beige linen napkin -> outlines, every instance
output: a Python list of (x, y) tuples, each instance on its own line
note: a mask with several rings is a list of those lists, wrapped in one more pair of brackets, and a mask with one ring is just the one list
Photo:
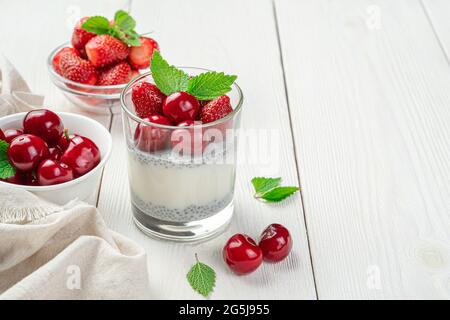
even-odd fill
[(5, 221), (14, 217), (19, 220), (12, 224), (0, 223), (0, 299), (150, 299), (146, 254), (143, 249), (128, 239), (108, 229), (96, 208), (81, 202), (73, 202), (63, 207), (50, 204), (23, 190), (0, 186), (0, 221)]
[(27, 112), (33, 109), (41, 107), (44, 100), (43, 96), (31, 93), (29, 87), (21, 76), (11, 63), (7, 59), (5, 56), (0, 53), (0, 117), (19, 112)]

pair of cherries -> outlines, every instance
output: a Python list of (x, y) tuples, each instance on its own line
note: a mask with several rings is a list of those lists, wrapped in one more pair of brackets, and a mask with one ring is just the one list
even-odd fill
[(280, 224), (272, 224), (263, 230), (258, 245), (250, 236), (243, 234), (235, 234), (230, 238), (224, 247), (223, 252), (223, 258), (232, 271), (238, 274), (245, 274), (253, 272), (261, 265), (263, 260), (270, 262), (278, 262), (286, 258), (289, 254), (292, 248), (292, 239), (288, 230)]
[(7, 182), (30, 185), (51, 185), (66, 182), (85, 174), (97, 166), (100, 161), (100, 153), (98, 147), (88, 138), (78, 135), (69, 136), (64, 130), (63, 122), (58, 115), (49, 110), (41, 109), (28, 112), (23, 120), (23, 129), (9, 129), (0, 133), (0, 138), (9, 143), (8, 154), (9, 163), (18, 170), (15, 175), (6, 179)]

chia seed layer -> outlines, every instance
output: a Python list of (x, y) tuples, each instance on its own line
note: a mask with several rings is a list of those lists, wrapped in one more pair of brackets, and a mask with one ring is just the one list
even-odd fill
[(143, 213), (160, 220), (175, 222), (185, 222), (201, 220), (212, 216), (227, 206), (232, 200), (233, 195), (229, 194), (221, 200), (216, 200), (210, 204), (201, 206), (191, 205), (183, 209), (173, 209), (143, 201), (133, 192), (131, 190), (131, 202)]
[[(231, 160), (226, 158), (233, 155), (228, 153), (225, 150), (233, 150), (233, 146), (227, 146), (224, 148), (222, 144), (212, 144), (205, 148), (202, 157), (193, 158), (189, 156), (185, 157), (180, 156), (170, 151), (156, 152), (152, 153), (142, 151), (136, 147), (133, 143), (129, 142), (127, 144), (129, 154), (136, 160), (144, 164), (155, 166), (161, 166), (167, 169), (170, 168), (193, 168), (208, 164), (224, 164)], [(234, 163), (233, 158), (230, 162)]]

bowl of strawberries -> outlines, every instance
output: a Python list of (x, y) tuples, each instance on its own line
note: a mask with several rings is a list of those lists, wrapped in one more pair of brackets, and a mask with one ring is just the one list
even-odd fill
[(151, 38), (140, 35), (134, 30), (136, 23), (132, 17), (122, 10), (118, 10), (115, 15), (113, 20), (109, 20), (105, 17), (100, 16), (84, 17), (75, 25), (70, 42), (64, 43), (53, 50), (48, 57), (47, 64), (51, 80), (65, 95), (73, 103), (79, 107), (100, 113), (109, 112), (109, 108), (119, 111), (119, 101), (120, 93), (128, 82), (140, 75), (140, 70), (149, 68), (150, 59), (154, 51), (159, 49), (158, 43)]
[(84, 116), (71, 113), (58, 112), (58, 114), (46, 109), (38, 109), (25, 113), (19, 113), (0, 118), (0, 185), (24, 189), (33, 193), (53, 203), (64, 204), (74, 199), (90, 201), (100, 181), (102, 170), (110, 155), (112, 147), (111, 135), (105, 127), (96, 121)]

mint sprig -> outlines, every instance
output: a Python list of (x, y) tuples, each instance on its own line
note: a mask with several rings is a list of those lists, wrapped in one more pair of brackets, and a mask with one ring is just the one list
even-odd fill
[(196, 76), (189, 79), (188, 88), (187, 92), (193, 95), (199, 100), (211, 100), (217, 97), (221, 96), (225, 94), (231, 90), (231, 86), (238, 77), (234, 75), (226, 75), (222, 72), (207, 72)]
[(294, 186), (279, 186), (282, 178), (274, 178), (256, 177), (251, 180), (255, 190), (255, 194), (254, 197), (258, 199), (262, 199), (269, 202), (279, 202), (285, 199), (293, 194), (299, 190), (299, 188)]
[(205, 264), (199, 261), (197, 254), (195, 254), (196, 262), (191, 268), (187, 275), (187, 279), (192, 288), (199, 293), (205, 297), (207, 297), (213, 290), (215, 285), (216, 277), (216, 273), (212, 268)]
[(189, 75), (183, 71), (178, 69), (174, 66), (170, 65), (165, 61), (156, 49), (152, 55), (150, 68), (156, 85), (165, 95), (169, 95), (175, 92), (186, 91), (188, 87)]
[(194, 96), (199, 100), (212, 100), (227, 93), (231, 90), (231, 86), (238, 77), (234, 75), (227, 75), (222, 72), (206, 72), (193, 77), (191, 77), (183, 71), (172, 65), (169, 65), (167, 61), (163, 59), (160, 53), (156, 50), (155, 50), (151, 59), (151, 64), (150, 68), (156, 85), (165, 95), (169, 95), (175, 92), (186, 92)]
[(134, 19), (126, 12), (122, 10), (120, 10), (115, 13), (114, 22), (111, 26), (109, 21), (106, 17), (100, 16), (93, 16), (88, 19), (83, 23), (82, 28), (87, 31), (100, 35), (109, 34), (114, 37), (117, 38), (127, 44), (133, 46), (140, 46), (139, 34), (134, 30), (136, 23)]
[(6, 141), (2, 140), (0, 140), (0, 179), (6, 179), (11, 177), (15, 175), (16, 171), (16, 170), (10, 163), (8, 157), (7, 152), (9, 145)]

